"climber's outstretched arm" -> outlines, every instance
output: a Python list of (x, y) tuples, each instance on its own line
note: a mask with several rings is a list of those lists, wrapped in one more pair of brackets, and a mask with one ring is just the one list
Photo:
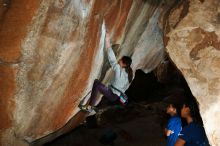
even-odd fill
[(120, 71), (120, 66), (117, 61), (116, 57), (113, 51), (111, 46), (110, 37), (108, 33), (106, 33), (106, 37), (105, 40), (106, 46), (108, 57), (108, 59), (112, 68), (113, 68), (113, 70), (117, 72), (118, 71)]

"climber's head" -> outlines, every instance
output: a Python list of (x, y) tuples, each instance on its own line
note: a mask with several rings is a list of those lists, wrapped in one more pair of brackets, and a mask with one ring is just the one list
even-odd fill
[(131, 58), (127, 56), (123, 56), (119, 61), (119, 65), (123, 68), (125, 68), (125, 70), (128, 74), (128, 78), (129, 82), (131, 82), (133, 78), (133, 72), (131, 66), (130, 68), (132, 61), (132, 59)]
[(132, 59), (131, 58), (127, 56), (123, 56), (119, 61), (119, 65), (123, 68), (129, 68), (132, 62)]

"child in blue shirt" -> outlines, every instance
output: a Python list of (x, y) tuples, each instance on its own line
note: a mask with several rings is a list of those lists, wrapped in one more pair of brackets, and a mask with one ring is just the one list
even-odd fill
[(182, 124), (181, 119), (178, 114), (179, 109), (177, 105), (173, 104), (169, 104), (167, 107), (167, 111), (166, 112), (172, 117), (168, 120), (167, 127), (165, 129), (165, 134), (167, 137), (167, 146), (174, 146), (174, 145), (176, 142), (178, 138), (178, 136), (182, 128)]

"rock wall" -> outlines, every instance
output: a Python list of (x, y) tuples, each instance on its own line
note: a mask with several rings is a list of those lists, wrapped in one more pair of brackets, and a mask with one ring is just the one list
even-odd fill
[(53, 135), (48, 139), (45, 139), (45, 141), (55, 138), (67, 130), (62, 130), (57, 134), (52, 134), (62, 128), (71, 120), (76, 126), (82, 121), (85, 116), (79, 114), (79, 110), (77, 106), (82, 98), (87, 94), (96, 78), (104, 79), (110, 77), (111, 70), (109, 70), (104, 47), (104, 38), (107, 29), (111, 35), (113, 44), (120, 44), (119, 48), (115, 50), (118, 59), (123, 55), (130, 55), (133, 60), (132, 69), (142, 69), (147, 73), (153, 69), (163, 60), (164, 54), (164, 42), (168, 53), (170, 57), (185, 77), (194, 95), (198, 100), (200, 104), (201, 112), (209, 139), (213, 146), (217, 146), (220, 142), (220, 130), (218, 126), (220, 111), (218, 107), (220, 103), (220, 55), (219, 51), (220, 45), (220, 24), (220, 4), (219, 0), (127, 0), (82, 0), (78, 1), (70, 0), (37, 0), (33, 1), (29, 0), (0, 0), (0, 90), (0, 100), (1, 106), (0, 123), (0, 145), (5, 146), (21, 146), (28, 145), (34, 141), (49, 134)]
[(169, 16), (168, 20), (166, 24), (165, 31), (167, 33), (165, 41), (167, 45), (166, 47), (170, 57), (182, 73), (184, 76), (193, 94), (197, 99), (200, 104), (201, 113), (206, 131), (212, 146), (216, 146), (220, 145), (220, 129), (218, 125), (220, 118), (220, 107), (219, 109), (220, 101), (220, 34), (220, 0), (185, 0), (172, 10)]
[[(121, 44), (119, 49), (115, 50), (118, 58), (123, 55), (128, 55), (132, 56), (133, 62), (133, 69), (142, 69), (148, 72), (157, 66), (163, 58), (164, 50), (162, 38), (162, 33), (157, 23), (160, 16), (161, 10), (166, 11), (174, 1), (170, 1), (168, 5), (162, 4), (167, 9), (161, 9), (162, 2), (158, 0), (85, 0), (78, 1), (72, 0), (38, 0), (34, 1), (28, 0), (0, 0), (0, 87), (1, 113), (0, 117), (1, 125), (1, 129), (0, 133), (2, 146), (21, 146), (28, 145), (32, 142), (56, 131), (64, 126), (69, 120), (74, 121), (75, 116), (79, 110), (77, 107), (81, 98), (85, 96), (92, 86), (94, 79), (104, 76), (106, 72), (106, 60), (104, 46), (104, 40), (106, 29), (110, 32), (113, 44)], [(84, 116), (79, 116), (75, 120), (75, 125), (79, 124), (80, 120)]]

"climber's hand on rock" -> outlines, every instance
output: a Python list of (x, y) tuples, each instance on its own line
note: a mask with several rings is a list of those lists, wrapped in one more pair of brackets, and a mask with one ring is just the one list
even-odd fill
[(106, 44), (106, 48), (110, 48), (111, 47), (110, 36), (108, 32), (106, 32), (105, 42)]

